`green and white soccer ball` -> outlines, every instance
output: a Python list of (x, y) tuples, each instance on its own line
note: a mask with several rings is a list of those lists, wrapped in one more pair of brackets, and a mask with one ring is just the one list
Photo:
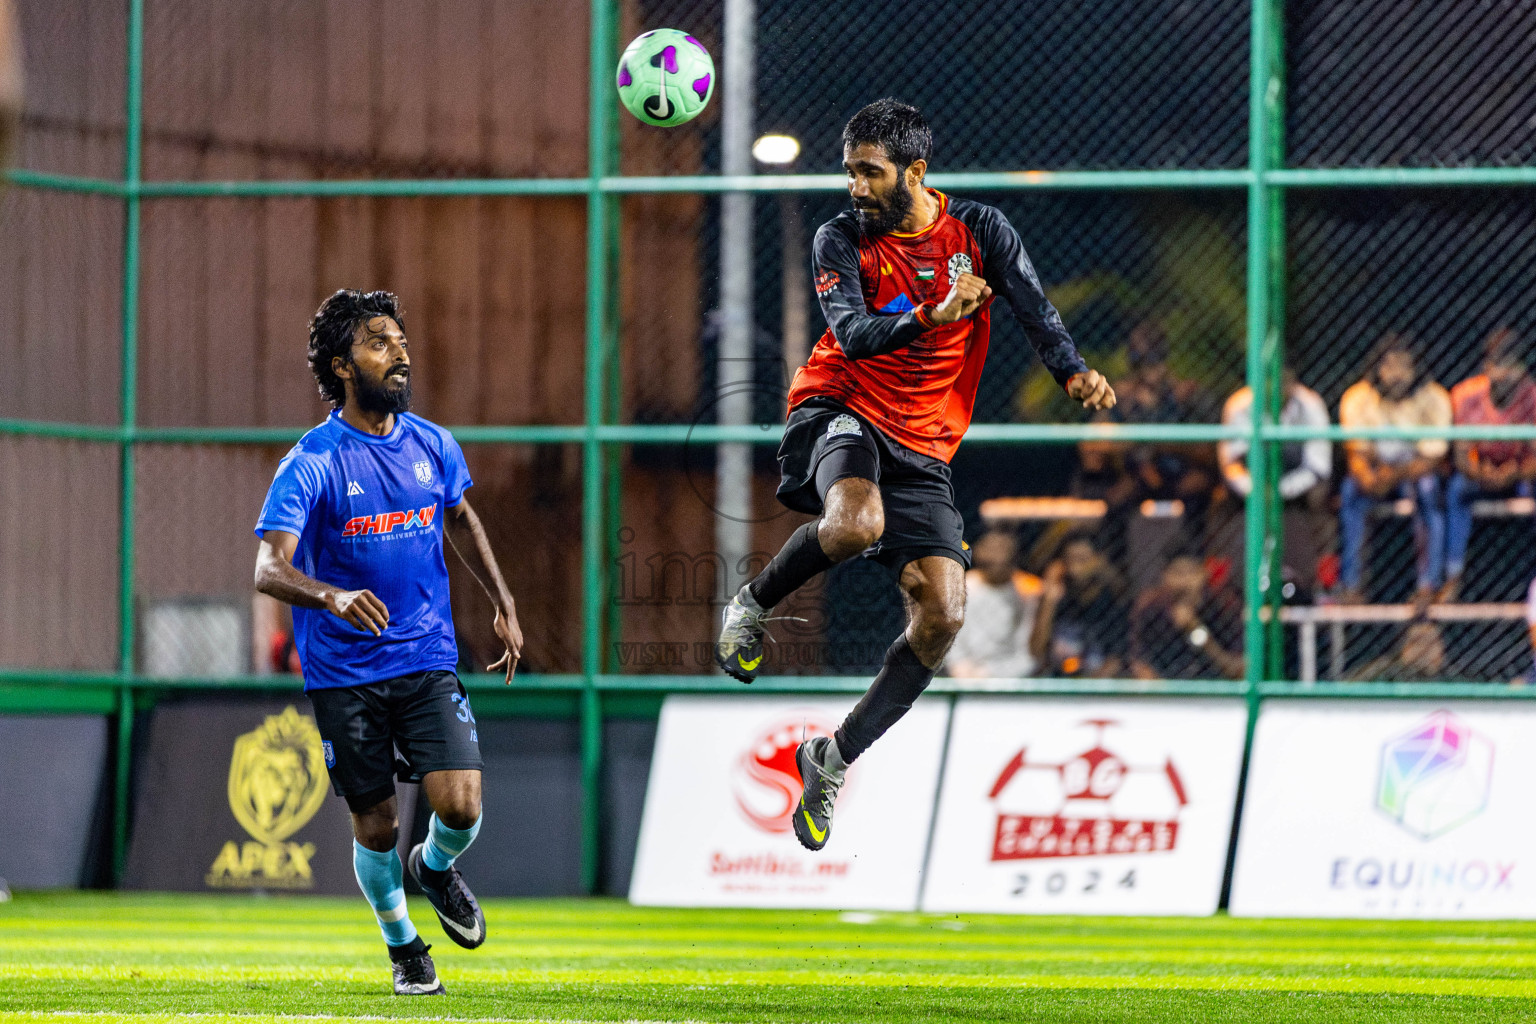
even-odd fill
[(628, 111), (645, 124), (662, 127), (680, 125), (694, 118), (705, 109), (713, 92), (716, 77), (711, 56), (698, 40), (683, 31), (672, 29), (656, 29), (642, 34), (632, 41), (621, 56), (617, 72), (617, 84), (620, 101)]

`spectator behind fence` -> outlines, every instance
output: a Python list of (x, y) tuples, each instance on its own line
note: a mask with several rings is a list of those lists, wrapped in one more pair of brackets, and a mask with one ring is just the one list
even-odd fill
[(1037, 663), (1029, 648), (1040, 599), (1041, 579), (1016, 567), (1017, 544), (1012, 533), (994, 530), (983, 535), (972, 548), (975, 567), (966, 573), (966, 617), (944, 662), (948, 674), (957, 678), (1017, 678), (1033, 674)]
[[(1438, 598), (1443, 602), (1455, 600), (1459, 591), (1472, 525), (1472, 502), (1479, 497), (1531, 496), (1536, 470), (1536, 447), (1527, 442), (1481, 440), (1454, 444), (1455, 469), (1446, 488), (1446, 579)], [(1485, 341), (1483, 373), (1457, 384), (1451, 393), (1454, 421), (1458, 425), (1536, 424), (1536, 384), (1528, 374), (1525, 343), (1517, 331), (1500, 327)]]
[[(1331, 443), (1324, 438), (1302, 442), (1287, 442), (1281, 445), (1281, 474), (1278, 487), (1281, 498), (1288, 502), (1298, 501), (1318, 504), (1325, 498), (1332, 469)], [(1291, 366), (1282, 370), (1282, 405), (1278, 423), (1288, 426), (1327, 427), (1330, 423), (1326, 404), (1316, 392), (1302, 384)], [(1246, 461), (1249, 449), (1249, 439), (1241, 438), (1219, 442), (1218, 459), (1227, 487), (1240, 498), (1247, 499), (1252, 489), (1252, 481)], [(1222, 421), (1225, 426), (1248, 427), (1252, 402), (1251, 388), (1243, 386), (1230, 396), (1224, 406)]]
[(1533, 578), (1527, 592), (1526, 607), (1526, 618), (1529, 641), (1533, 652), (1532, 665), (1525, 675), (1511, 681), (1517, 685), (1527, 685), (1536, 684), (1536, 578)]
[(1424, 682), (1447, 680), (1446, 654), (1440, 631), (1434, 622), (1421, 619), (1410, 623), (1404, 632), (1398, 648), (1394, 653), (1376, 659), (1361, 666), (1349, 675), (1349, 681)]
[(1128, 613), (1124, 582), (1087, 533), (1073, 533), (1063, 542), (1060, 556), (1048, 566), (1042, 580), (1042, 596), (1029, 646), (1043, 674), (1055, 677), (1114, 677), (1124, 672), (1128, 621)]
[[(1277, 488), (1285, 506), (1283, 521), (1285, 561), (1291, 576), (1310, 590), (1314, 583), (1321, 540), (1327, 531), (1323, 517), (1332, 469), (1332, 446), (1326, 438), (1299, 442), (1286, 442), (1280, 446), (1280, 474)], [(1293, 368), (1287, 366), (1282, 370), (1280, 424), (1290, 426), (1327, 427), (1330, 423), (1326, 403), (1316, 392), (1301, 384)], [(1247, 462), (1250, 443), (1245, 437), (1220, 442), (1217, 447), (1218, 461), (1228, 489), (1245, 502), (1254, 488)], [(1233, 393), (1224, 405), (1222, 423), (1248, 429), (1253, 393), (1246, 385)], [(1232, 554), (1241, 561), (1241, 530), (1228, 534), (1239, 548)]]
[[(1445, 440), (1431, 439), (1417, 441), (1384, 439), (1346, 441), (1348, 472), (1341, 485), (1340, 527), (1341, 531), (1340, 600), (1355, 604), (1365, 600), (1361, 588), (1363, 543), (1368, 515), (1376, 504), (1407, 497), (1413, 504), (1417, 578), (1414, 602), (1427, 605), (1442, 580), (1444, 564), (1445, 518), (1440, 474), (1448, 447)], [(1366, 377), (1345, 390), (1340, 403), (1340, 425), (1347, 428), (1448, 426), (1452, 421), (1450, 396), (1439, 383), (1421, 377), (1412, 343), (1404, 335), (1388, 334), (1375, 346)]]
[(1173, 678), (1238, 679), (1244, 676), (1242, 605), (1228, 587), (1210, 588), (1202, 558), (1190, 549), (1173, 553), (1162, 573), (1160, 582), (1140, 595), (1131, 614), (1129, 644), (1132, 674), (1141, 679)]

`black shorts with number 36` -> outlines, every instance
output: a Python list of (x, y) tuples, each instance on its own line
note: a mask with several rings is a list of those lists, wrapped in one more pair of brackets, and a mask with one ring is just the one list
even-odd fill
[(856, 476), (878, 484), (884, 512), (884, 530), (879, 540), (863, 554), (897, 573), (910, 561), (933, 554), (949, 557), (968, 568), (971, 563), (970, 549), (963, 539), (963, 519), (954, 503), (950, 466), (942, 460), (913, 451), (893, 440), (856, 413), (826, 398), (810, 398), (790, 412), (778, 454), (782, 479), (776, 497), (790, 509), (814, 515), (822, 512), (826, 489), (838, 480)]
[(321, 738), (326, 762), (335, 792), (357, 813), (369, 809), (393, 795), (395, 781), (418, 782), (429, 771), (483, 769), (474, 717), (465, 688), (453, 672), (438, 670), (407, 675), (362, 686), (308, 690)]

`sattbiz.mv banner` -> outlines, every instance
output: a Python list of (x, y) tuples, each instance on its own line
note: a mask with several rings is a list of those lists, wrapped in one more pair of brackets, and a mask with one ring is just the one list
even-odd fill
[(955, 710), (922, 909), (938, 912), (1207, 915), (1217, 910), (1246, 729), (1245, 705), (1239, 700), (1089, 699), (1060, 700), (977, 696), (959, 699)]
[(1509, 702), (1269, 702), (1265, 704), (1257, 729), (1237, 853), (1230, 909), (1234, 915), (1276, 916), (1446, 918), (1536, 918), (1536, 882), (1527, 876), (1536, 846), (1536, 821), (1531, 812), (1531, 785), (1536, 776), (1536, 710)]
[(923, 699), (851, 767), (836, 808), (832, 838), (819, 854), (803, 850), (792, 833), (790, 819), (802, 789), (793, 754), (802, 738), (831, 734), (853, 703), (853, 698), (824, 699), (669, 696), (661, 713), (630, 893), (635, 904), (679, 906), (791, 907), (894, 910), (915, 910), (949, 706), (943, 699)]

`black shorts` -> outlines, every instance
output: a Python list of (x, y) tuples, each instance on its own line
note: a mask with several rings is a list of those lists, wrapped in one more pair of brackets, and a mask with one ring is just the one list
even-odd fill
[(788, 508), (813, 515), (822, 513), (826, 489), (838, 480), (853, 477), (872, 480), (879, 486), (884, 512), (884, 534), (863, 554), (897, 573), (909, 561), (934, 554), (949, 557), (968, 568), (971, 563), (970, 549), (963, 539), (963, 519), (954, 503), (950, 466), (941, 460), (914, 451), (894, 441), (856, 413), (828, 399), (811, 398), (790, 412), (778, 455), (782, 477), (776, 496)]
[(438, 670), (412, 674), (357, 687), (309, 690), (333, 788), (358, 813), (393, 796), (396, 776), (403, 782), (418, 782), (428, 772), (443, 770), (482, 770), (483, 764), (479, 750), (476, 724), (464, 687), (452, 671)]

